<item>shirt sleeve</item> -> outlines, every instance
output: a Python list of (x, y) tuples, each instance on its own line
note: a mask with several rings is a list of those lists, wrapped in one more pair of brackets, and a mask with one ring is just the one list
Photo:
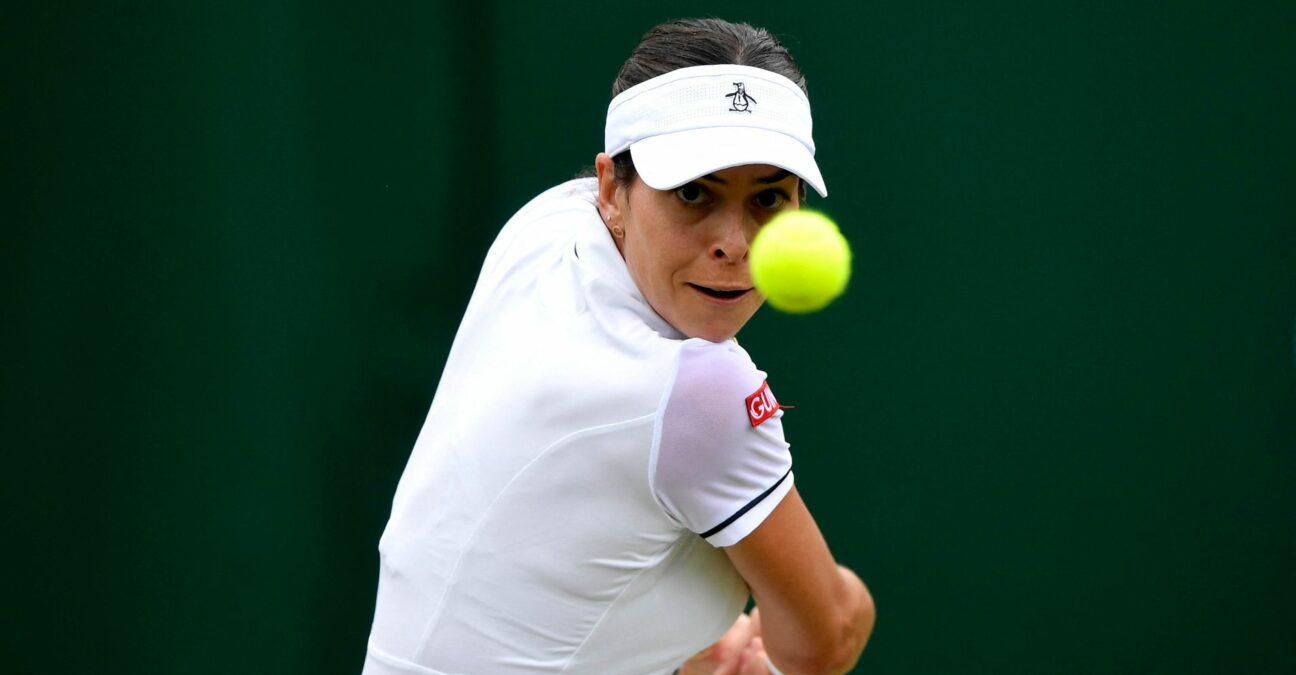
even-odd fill
[(684, 342), (673, 381), (660, 409), (651, 476), (654, 494), (668, 515), (718, 548), (735, 544), (758, 527), (792, 487), (791, 454), (780, 423), (783, 414), (768, 387), (765, 376), (735, 342), (714, 343), (693, 338)]

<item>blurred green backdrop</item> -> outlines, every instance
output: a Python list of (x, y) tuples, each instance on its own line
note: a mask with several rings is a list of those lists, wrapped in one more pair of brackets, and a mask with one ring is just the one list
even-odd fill
[(1293, 334), (1296, 305), (1296, 6), (1291, 3), (789, 3), (749, 2), (558, 3), (66, 3), (0, 9), (4, 35), (2, 263), (5, 576), (0, 651), (5, 673), (358, 673), (372, 611), (377, 539), (485, 250), (502, 221), (535, 193), (574, 174), (600, 150), (606, 99), (618, 66), (648, 26), (668, 18), (711, 14), (768, 26), (785, 40), (809, 77), (821, 161), (833, 196), (814, 204), (838, 217), (858, 252), (849, 295), (819, 316), (792, 318), (763, 312), (741, 337), (783, 401), (799, 406), (787, 421), (800, 486), (837, 554), (871, 585), (881, 611), (859, 673), (1296, 673), (1296, 401)]

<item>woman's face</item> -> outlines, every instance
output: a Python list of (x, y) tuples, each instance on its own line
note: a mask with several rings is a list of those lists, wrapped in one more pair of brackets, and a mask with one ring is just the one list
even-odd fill
[(616, 184), (611, 157), (601, 153), (596, 161), (599, 179), (599, 208), (629, 269), (630, 275), (653, 309), (684, 335), (718, 342), (735, 336), (765, 300), (753, 289), (748, 264), (748, 248), (760, 227), (782, 210), (799, 208), (799, 178), (785, 171), (768, 165), (745, 165), (715, 172), (673, 190), (657, 191), (636, 178), (628, 187)]

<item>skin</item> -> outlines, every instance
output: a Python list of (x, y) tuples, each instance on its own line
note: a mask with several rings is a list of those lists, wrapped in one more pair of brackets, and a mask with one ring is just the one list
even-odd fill
[(785, 675), (848, 673), (853, 669), (871, 634), (876, 614), (872, 598), (862, 581), (850, 570), (836, 563), (820, 531), (795, 486), (754, 531), (736, 544), (724, 549), (735, 568), (747, 583), (760, 610), (759, 633), (762, 649)]
[[(602, 153), (596, 159), (599, 210), (637, 286), (654, 310), (685, 335), (717, 341), (733, 338), (764, 301), (752, 287), (747, 258), (749, 247), (759, 228), (781, 210), (799, 208), (799, 178), (768, 165), (750, 165), (721, 170), (674, 190), (654, 190), (637, 178), (627, 186), (616, 183), (612, 158)], [(681, 671), (687, 675), (762, 675), (769, 659), (787, 675), (849, 672), (858, 659), (872, 630), (876, 611), (870, 593), (853, 571), (838, 565), (795, 486), (758, 528), (724, 552), (748, 585), (760, 610), (741, 617), (719, 641), (687, 662)]]
[(715, 172), (673, 190), (654, 190), (637, 177), (625, 187), (615, 181), (611, 157), (602, 153), (595, 159), (599, 182), (599, 209), (636, 284), (654, 310), (684, 335), (718, 342), (734, 337), (765, 300), (752, 286), (748, 262), (749, 245), (761, 227), (782, 210), (799, 208), (799, 177), (769, 165), (745, 165)]

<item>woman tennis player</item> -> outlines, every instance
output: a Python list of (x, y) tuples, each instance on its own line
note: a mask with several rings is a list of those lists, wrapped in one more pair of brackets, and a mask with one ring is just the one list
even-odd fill
[[(397, 490), (383, 537), (376, 608), (364, 671), (367, 675), (563, 673), (842, 673), (853, 668), (873, 626), (871, 595), (856, 575), (837, 564), (796, 489), (777, 399), (749, 356), (733, 339), (764, 300), (752, 287), (747, 262), (748, 245), (762, 224), (782, 210), (799, 208), (806, 185), (827, 195), (814, 153), (805, 82), (785, 48), (762, 29), (707, 18), (658, 25), (644, 37), (617, 77), (594, 176), (570, 181), (537, 196), (505, 225), (489, 252), (449, 356), (435, 399)], [(742, 614), (752, 597), (757, 610)]]

